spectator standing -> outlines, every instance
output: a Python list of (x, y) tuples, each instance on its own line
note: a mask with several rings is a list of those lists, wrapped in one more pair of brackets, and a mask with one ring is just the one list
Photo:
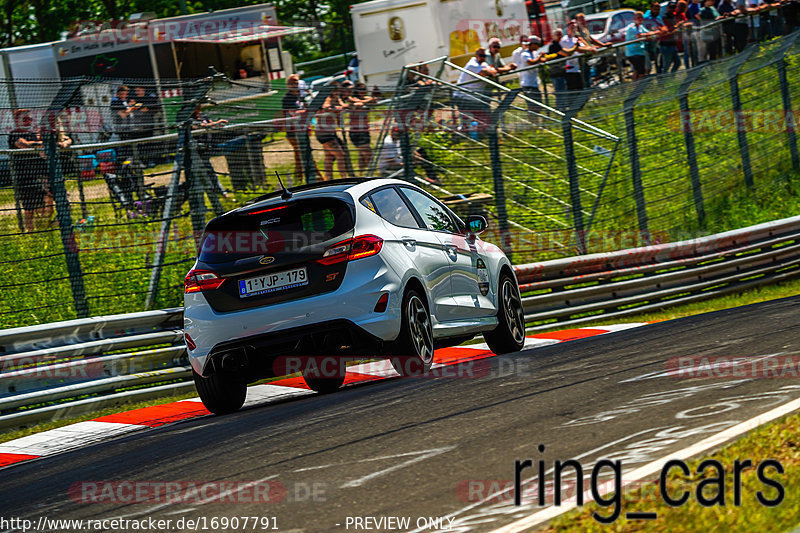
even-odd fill
[[(460, 88), (481, 94), (486, 94), (488, 87), (479, 77), (491, 78), (496, 75), (495, 69), (486, 62), (487, 55), (484, 47), (479, 47), (464, 67), (466, 72), (462, 71), (459, 76), (457, 84)], [(454, 103), (462, 114), (470, 121), (475, 120), (479, 122), (487, 123), (490, 108), (487, 102), (460, 89), (454, 92), (453, 97)]]
[[(549, 74), (555, 95), (556, 101), (556, 107), (561, 107), (567, 87), (566, 76), (566, 66), (564, 61), (561, 61), (549, 67)], [(553, 39), (545, 50), (546, 60), (560, 59), (564, 57), (568, 57), (572, 52), (572, 50), (564, 50), (561, 45), (561, 41), (563, 37), (563, 31), (559, 28), (553, 29)]]
[(502, 44), (499, 38), (493, 36), (488, 43), (488, 54), (486, 60), (488, 65), (494, 68), (495, 73), (491, 78), (493, 82), (500, 83), (499, 76), (507, 73), (517, 68), (517, 64), (513, 62), (505, 64), (501, 56), (501, 52)]
[(348, 65), (347, 74), (347, 79), (353, 82), (357, 82), (359, 77), (359, 60), (357, 54), (353, 54), (353, 55)]
[[(583, 46), (596, 48), (596, 49), (605, 47), (608, 45), (591, 36), (586, 23), (585, 13), (579, 13), (575, 16), (576, 26), (576, 34)], [(583, 73), (583, 84), (585, 88), (591, 86), (591, 72), (589, 68), (586, 68)]]
[(323, 180), (333, 180), (333, 168), (334, 162), (338, 162), (340, 174), (344, 177), (348, 176), (343, 143), (337, 134), (338, 116), (345, 109), (346, 105), (341, 98), (341, 90), (338, 82), (333, 82), (331, 92), (325, 100), (316, 116), (317, 123), (315, 135), (318, 142), (322, 145), (324, 152), (324, 169)]
[[(625, 54), (628, 61), (632, 64), (634, 70), (633, 81), (638, 80), (646, 75), (645, 64), (646, 47), (644, 41), (639, 40), (625, 46)], [(647, 32), (643, 24), (644, 17), (641, 11), (634, 12), (634, 21), (624, 29), (625, 41), (632, 41), (645, 38), (654, 34)]]
[(704, 62), (707, 59), (712, 61), (721, 56), (721, 29), (720, 25), (712, 25), (713, 22), (720, 18), (720, 14), (714, 6), (716, 0), (705, 0), (705, 5), (698, 14), (703, 26), (707, 26), (699, 31), (700, 36), (705, 46), (707, 56), (699, 58), (700, 62)]
[(685, 68), (690, 68), (690, 42), (689, 33), (685, 30), (691, 26), (687, 14), (687, 4), (685, 0), (678, 0), (674, 13), (676, 28), (682, 30), (680, 35), (676, 35), (676, 50), (679, 54), (683, 52), (683, 63)]
[[(542, 94), (539, 86), (540, 82), (537, 68), (528, 68), (543, 61), (545, 57), (542, 53), (541, 46), (541, 39), (534, 35), (529, 38), (530, 39), (526, 44), (527, 48), (520, 55), (520, 68), (529, 70), (524, 70), (519, 73), (521, 89), (526, 96), (531, 99), (540, 102), (542, 101)], [(527, 104), (528, 111), (539, 111), (536, 105), (529, 102)]]
[(151, 136), (158, 123), (158, 118), (162, 110), (162, 106), (157, 96), (153, 90), (149, 91), (144, 87), (139, 85), (134, 87), (134, 91), (133, 95), (130, 99), (130, 104), (135, 106), (135, 112), (131, 116), (133, 138), (143, 138)]
[[(577, 53), (588, 53), (595, 52), (596, 48), (588, 46), (582, 44), (577, 35), (577, 24), (575, 20), (571, 20), (567, 27), (567, 34), (563, 36), (560, 43), (563, 52), (567, 52), (571, 55)], [(571, 59), (566, 62), (565, 68), (566, 72), (567, 91), (581, 91), (584, 87), (583, 78), (579, 59)]]
[[(726, 55), (732, 55), (734, 48), (734, 20), (727, 20), (721, 25), (723, 50)], [(729, 19), (736, 9), (731, 0), (721, 0), (717, 6), (717, 10), (722, 18)]]
[(113, 132), (119, 140), (125, 140), (130, 138), (131, 126), (133, 119), (132, 115), (137, 108), (134, 102), (129, 102), (129, 88), (124, 85), (117, 88), (115, 95), (111, 100), (110, 105), (110, 109), (112, 113), (112, 118)]
[(16, 182), (17, 195), (23, 210), (23, 224), (25, 231), (30, 232), (34, 231), (34, 219), (38, 216), (47, 220), (53, 215), (54, 207), (54, 200), (49, 187), (47, 162), (42, 151), (43, 145), (40, 133), (33, 127), (33, 120), (28, 109), (17, 109), (13, 114), (15, 129), (9, 134), (8, 145), (10, 149), (37, 149), (37, 151), (17, 155), (12, 152), (11, 157), (12, 168)]
[[(653, 1), (649, 10), (644, 13), (644, 21), (646, 26), (658, 28), (660, 29), (664, 24), (661, 12), (661, 4), (657, 1)], [(654, 40), (646, 42), (647, 57), (650, 63), (654, 66), (656, 71), (659, 72), (658, 47), (658, 41)], [(651, 71), (650, 64), (646, 64), (646, 70), (648, 73)]]
[(657, 38), (658, 40), (660, 61), (658, 68), (658, 73), (670, 72), (674, 72), (678, 70), (680, 66), (680, 61), (678, 56), (676, 34), (678, 27), (676, 23), (674, 12), (674, 5), (670, 4), (662, 18), (663, 23)]
[[(162, 106), (157, 96), (154, 91), (148, 91), (143, 85), (134, 86), (133, 94), (129, 103), (135, 106), (135, 111), (131, 116), (131, 138), (137, 139), (141, 139), (149, 137), (155, 134), (155, 131), (160, 122), (159, 118), (162, 111)], [(150, 156), (156, 147), (152, 145), (143, 155), (140, 144), (138, 152), (139, 159), (148, 167), (154, 166)]]
[(368, 94), (366, 85), (359, 81), (355, 86), (354, 92), (350, 99), (350, 128), (349, 132), (350, 138), (358, 153), (358, 168), (360, 173), (364, 175), (368, 168), (372, 152), (370, 146), (369, 115), (369, 107), (377, 103), (377, 100)]
[(304, 126), (300, 123), (306, 111), (305, 101), (302, 99), (299, 87), (300, 80), (298, 75), (292, 74), (287, 79), (286, 83), (287, 91), (282, 100), (282, 110), (284, 119), (286, 119), (284, 128), (287, 140), (292, 148), (294, 159), (294, 171), (290, 179), (290, 186), (293, 181), (299, 183), (299, 177), (303, 175), (303, 166), (302, 155), (299, 140), (304, 131)]
[[(198, 155), (201, 161), (210, 183), (213, 184), (219, 194), (224, 197), (229, 196), (220, 181), (219, 177), (210, 160), (210, 155), (214, 146), (219, 142), (212, 133), (208, 132), (203, 137), (194, 137), (202, 142), (198, 143)], [(202, 106), (198, 104), (191, 115), (192, 123), (192, 129), (205, 129), (220, 128), (229, 122), (225, 119), (214, 120), (206, 114), (202, 112)], [(178, 146), (181, 148), (182, 138)]]
[(520, 38), (520, 45), (512, 53), (511, 57), (511, 61), (516, 64), (521, 66), (523, 64), (521, 60), (521, 54), (528, 49), (526, 44), (529, 43), (529, 37), (523, 34)]
[(686, 36), (691, 41), (691, 45), (687, 47), (690, 57), (691, 65), (693, 66), (698, 64), (700, 58), (705, 57), (705, 47), (699, 31), (693, 31), (701, 25), (699, 17), (699, 13), (702, 8), (701, 0), (690, 0), (686, 12), (689, 23), (692, 25), (692, 31)]

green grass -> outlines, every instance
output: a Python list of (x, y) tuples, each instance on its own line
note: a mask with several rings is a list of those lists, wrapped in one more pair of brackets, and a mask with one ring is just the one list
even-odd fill
[[(744, 437), (721, 449), (688, 462), (690, 476), (684, 477), (678, 469), (673, 469), (667, 481), (669, 493), (675, 497), (688, 490), (692, 495), (685, 505), (675, 508), (669, 507), (659, 497), (654, 482), (633, 490), (624, 491), (622, 518), (610, 525), (599, 524), (590, 515), (595, 511), (604, 516), (609, 515), (609, 510), (592, 503), (563, 515), (555, 520), (545, 531), (550, 532), (573, 531), (602, 532), (615, 531), (667, 531), (671, 532), (714, 531), (748, 532), (755, 531), (788, 531), (800, 524), (800, 507), (797, 496), (800, 492), (800, 414), (795, 414), (753, 430)], [(778, 460), (785, 470), (781, 475), (770, 469), (766, 470), (768, 477), (780, 481), (784, 488), (786, 497), (777, 507), (765, 507), (756, 500), (756, 493), (762, 490), (766, 498), (777, 499), (777, 491), (764, 485), (758, 480), (755, 467), (745, 470), (742, 475), (741, 506), (734, 505), (732, 468), (735, 461), (750, 459), (754, 466), (768, 458)], [(696, 500), (694, 492), (702, 479), (707, 479), (715, 470), (707, 469), (705, 475), (697, 474), (699, 464), (706, 459), (715, 459), (726, 467), (724, 506), (703, 507)], [(632, 511), (657, 512), (658, 519), (650, 521), (626, 521), (624, 513)], [(704, 489), (704, 497), (712, 498), (717, 494), (715, 486)]]

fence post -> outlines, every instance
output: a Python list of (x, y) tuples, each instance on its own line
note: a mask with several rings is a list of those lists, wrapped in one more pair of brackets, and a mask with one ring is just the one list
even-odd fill
[(698, 220), (698, 224), (701, 229), (705, 229), (706, 225), (706, 215), (704, 207), (704, 201), (698, 168), (688, 100), (688, 91), (691, 85), (699, 76), (703, 71), (705, 64), (689, 71), (679, 88), (678, 95), (680, 110), (680, 122), (684, 135), (685, 142), (694, 202)]
[(86, 299), (85, 288), (77, 243), (75, 238), (67, 193), (60, 165), (57, 143), (58, 133), (54, 129), (45, 133), (50, 189), (54, 197), (61, 238), (65, 254), (65, 258), (77, 317), (84, 318), (89, 316), (88, 305)]
[(571, 121), (593, 93), (590, 89), (570, 94), (569, 105), (563, 109), (564, 113), (561, 121), (563, 141), (565, 148), (565, 158), (567, 166), (573, 222), (576, 238), (576, 248), (578, 254), (586, 254), (585, 231), (582, 203), (580, 196), (580, 189), (579, 176), (575, 156), (572, 132)]
[(192, 142), (191, 133), (191, 123), (187, 121), (181, 125), (180, 134), (182, 138), (183, 162), (183, 166), (185, 178), (189, 191), (189, 200), (192, 226), (195, 242), (199, 250), (200, 241), (205, 225), (205, 218), (206, 208), (203, 199), (203, 186), (193, 170), (193, 163), (192, 152), (190, 144)]
[(644, 245), (650, 245), (650, 237), (647, 212), (641, 175), (634, 115), (634, 105), (636, 101), (643, 93), (653, 79), (651, 76), (639, 81), (623, 105), (625, 123), (628, 140), (629, 153), (631, 164), (631, 175), (637, 214), (638, 224), (641, 240)]
[(25, 230), (21, 205), (20, 190), (19, 192), (18, 181), (15, 170), (15, 162), (14, 164), (15, 154), (12, 150), (9, 154), (9, 167), (14, 197), (16, 215), (19, 232), (24, 234)]
[(788, 50), (795, 42), (800, 35), (800, 31), (796, 31), (786, 37), (778, 52), (780, 58), (777, 63), (780, 86), (786, 130), (788, 147), (791, 155), (792, 165), (795, 170), (800, 169), (800, 154), (798, 154), (798, 149), (795, 126), (794, 114), (792, 108), (791, 98), (787, 76), (785, 55)]
[(754, 184), (749, 149), (744, 122), (742, 119), (742, 107), (738, 82), (738, 71), (756, 49), (756, 45), (751, 44), (733, 59), (728, 71), (732, 108), (734, 114), (738, 143), (741, 154), (742, 162), (742, 166), (745, 182), (748, 188), (752, 188)]
[(497, 213), (499, 231), (501, 238), (501, 247), (511, 261), (513, 253), (512, 240), (509, 231), (509, 225), (504, 187), (500, 149), (499, 144), (498, 125), (503, 115), (509, 108), (522, 89), (517, 88), (507, 93), (496, 108), (491, 113), (489, 126), (487, 133), (491, 162), (492, 174), (495, 193), (495, 205)]

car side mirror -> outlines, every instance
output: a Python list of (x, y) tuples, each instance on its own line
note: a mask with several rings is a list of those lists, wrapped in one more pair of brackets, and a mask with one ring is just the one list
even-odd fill
[(469, 215), (466, 220), (466, 222), (468, 233), (476, 235), (481, 233), (487, 229), (488, 225), (487, 220), (483, 216), (479, 215)]

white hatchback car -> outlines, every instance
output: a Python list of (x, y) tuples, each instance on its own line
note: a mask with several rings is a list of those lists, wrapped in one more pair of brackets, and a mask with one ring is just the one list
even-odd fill
[[(185, 279), (185, 339), (197, 389), (205, 406), (214, 413), (234, 412), (244, 404), (247, 383), (286, 372), (275, 363), (282, 357), (389, 357), (399, 374), (407, 376), (426, 372), (432, 363), (434, 348), (456, 345), (482, 333), (491, 350), (498, 354), (521, 350), (524, 344), (525, 325), (518, 285), (509, 260), (500, 249), (477, 238), (487, 225), (483, 216), (469, 216), (465, 223), (434, 197), (407, 182), (391, 179), (350, 179), (324, 182), (271, 193), (208, 222), (197, 261)], [(309, 388), (327, 393), (341, 386), (345, 371), (325, 375), (313, 366), (300, 370)]]

